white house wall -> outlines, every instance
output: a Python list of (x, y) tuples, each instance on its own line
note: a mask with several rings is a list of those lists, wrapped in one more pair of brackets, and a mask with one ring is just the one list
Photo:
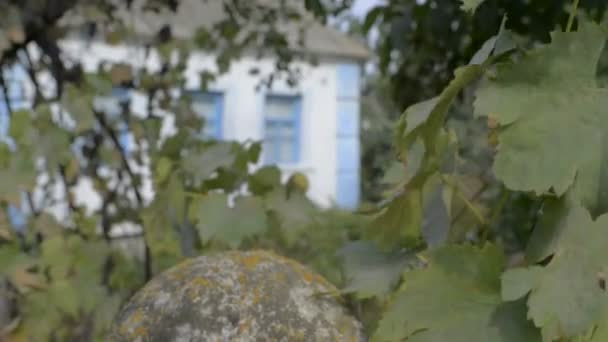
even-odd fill
[[(299, 64), (303, 76), (295, 89), (288, 86), (285, 82), (275, 81), (271, 89), (255, 90), (261, 78), (274, 70), (274, 62), (270, 59), (257, 60), (251, 57), (245, 57), (233, 64), (228, 72), (209, 85), (209, 90), (223, 93), (224, 98), (223, 111), (223, 138), (229, 140), (245, 141), (250, 140), (262, 141), (264, 132), (264, 100), (266, 94), (283, 95), (300, 95), (302, 99), (301, 124), (300, 161), (290, 165), (279, 165), (287, 177), (291, 172), (298, 171), (303, 173), (309, 178), (310, 184), (309, 197), (321, 206), (328, 207), (335, 203), (336, 198), (338, 170), (337, 161), (337, 100), (338, 96), (337, 87), (338, 62), (330, 61), (321, 62), (318, 66)], [(145, 67), (152, 72), (160, 67), (160, 59), (153, 51), (146, 60), (142, 48), (122, 46), (111, 46), (97, 41), (86, 45), (79, 41), (72, 41), (62, 43), (67, 56), (79, 60), (87, 71), (94, 72), (102, 61), (127, 63), (137, 67)], [(200, 71), (215, 69), (215, 62), (212, 56), (196, 52), (188, 60), (186, 72), (187, 88), (195, 90), (200, 89)], [(144, 114), (146, 102), (141, 94), (133, 99), (132, 110), (135, 114)], [(250, 70), (255, 67), (261, 72), (257, 76), (250, 75)], [(90, 192), (80, 192), (84, 196), (90, 196)], [(153, 195), (147, 192), (146, 197)], [(149, 186), (147, 191), (152, 192)]]

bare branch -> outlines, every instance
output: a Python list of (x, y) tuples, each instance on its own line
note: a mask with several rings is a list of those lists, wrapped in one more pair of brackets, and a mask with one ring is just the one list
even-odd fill
[(128, 160), (115, 132), (112, 127), (109, 126), (105, 120), (102, 114), (97, 111), (93, 109), (93, 112), (98, 122), (104, 131), (108, 134), (114, 146), (120, 154), (121, 162), (124, 169), (130, 177), (132, 185), (136, 198), (138, 207), (143, 207), (143, 198), (139, 190), (135, 181), (136, 177), (129, 164)]

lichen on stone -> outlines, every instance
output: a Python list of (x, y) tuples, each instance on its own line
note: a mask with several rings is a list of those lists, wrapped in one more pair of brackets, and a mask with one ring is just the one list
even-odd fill
[(256, 341), (318, 341), (322, 342), (365, 341), (361, 325), (341, 304), (335, 297), (321, 294), (334, 294), (338, 290), (323, 278), (299, 263), (266, 251), (237, 252), (231, 251), (191, 259), (168, 270), (153, 279), (126, 304), (115, 318), (109, 341), (233, 341), (237, 342)]

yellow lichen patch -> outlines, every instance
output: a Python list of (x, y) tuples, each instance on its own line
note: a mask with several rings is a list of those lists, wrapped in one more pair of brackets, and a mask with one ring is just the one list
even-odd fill
[(291, 266), (298, 274), (304, 280), (309, 283), (315, 283), (332, 289), (335, 287), (320, 275), (301, 265), (293, 261), (289, 260)]
[(138, 309), (131, 315), (130, 315), (126, 322), (126, 324), (130, 326), (138, 324), (144, 319), (145, 315), (142, 309)]
[(172, 281), (180, 281), (185, 279), (191, 272), (191, 265), (195, 264), (195, 259), (189, 259), (177, 265), (172, 269), (168, 272), (166, 274), (167, 278)]
[(247, 280), (247, 278), (245, 274), (243, 273), (239, 273), (238, 278), (238, 280), (239, 284), (244, 285), (246, 284)]
[(204, 288), (208, 288), (212, 286), (212, 282), (208, 279), (204, 277), (196, 277), (190, 281), (185, 285), (186, 291), (187, 289), (188, 296), (191, 301), (196, 301), (200, 299), (200, 293), (199, 289)]
[(251, 326), (251, 320), (247, 319), (245, 319), (239, 323), (239, 334), (243, 334), (243, 333), (248, 331)]
[(254, 305), (260, 302), (262, 298), (262, 294), (259, 288), (254, 288), (252, 292), (253, 292), (253, 297), (252, 301)]
[(138, 309), (132, 314), (128, 318), (120, 327), (121, 334), (130, 336), (134, 339), (137, 337), (143, 337), (147, 336), (147, 331), (145, 327), (141, 324), (145, 317), (145, 314), (142, 309)]
[(139, 298), (144, 301), (148, 301), (149, 300), (157, 297), (158, 293), (162, 290), (161, 285), (160, 283), (149, 283), (141, 289), (141, 290), (138, 294)]
[(142, 326), (138, 326), (140, 327), (135, 328), (133, 333), (132, 336), (136, 338), (139, 337), (147, 337), (148, 333), (146, 328)]
[(265, 259), (264, 256), (261, 255), (257, 253), (251, 253), (241, 257), (239, 261), (246, 269), (250, 271), (255, 270), (260, 263)]
[(208, 279), (204, 277), (196, 277), (189, 282), (187, 286), (190, 287), (207, 287), (211, 286), (211, 281)]

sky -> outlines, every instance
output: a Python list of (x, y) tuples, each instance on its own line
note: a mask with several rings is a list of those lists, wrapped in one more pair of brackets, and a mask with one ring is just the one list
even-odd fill
[(370, 9), (377, 5), (384, 3), (384, 0), (355, 0), (353, 6), (352, 10), (353, 14), (359, 17), (363, 17)]

